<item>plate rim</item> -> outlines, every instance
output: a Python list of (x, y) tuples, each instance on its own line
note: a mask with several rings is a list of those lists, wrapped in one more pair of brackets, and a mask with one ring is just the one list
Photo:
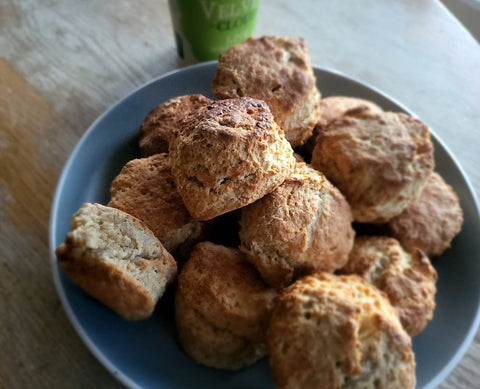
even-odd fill
[[(210, 67), (219, 61), (208, 61), (185, 67), (171, 70), (142, 84), (112, 104), (100, 115), (94, 120), (75, 145), (73, 150), (62, 168), (61, 174), (57, 182), (51, 206), (49, 222), (49, 246), (52, 275), (56, 290), (68, 319), (83, 342), (88, 349), (111, 375), (129, 388), (140, 389), (139, 385), (117, 368), (90, 338), (88, 334), (80, 324), (63, 288), (55, 252), (55, 232), (57, 228), (57, 220), (61, 194), (72, 165), (83, 144), (101, 121), (128, 98), (151, 84), (155, 83), (162, 79), (167, 78), (177, 73), (190, 71), (205, 67)], [(474, 319), (470, 324), (467, 334), (449, 361), (438, 374), (433, 377), (424, 387), (424, 389), (434, 389), (450, 374), (459, 363), (469, 349), (480, 326), (480, 306), (478, 304)], [(480, 220), (480, 204), (468, 176), (459, 161), (449, 148), (429, 125), (431, 135), (451, 159), (460, 173), (473, 200), (477, 212), (477, 216)], [(313, 65), (313, 69), (339, 76), (369, 89), (389, 100), (400, 107), (407, 113), (413, 116), (418, 117), (415, 113), (394, 98), (369, 83), (361, 81), (354, 77), (348, 76), (337, 70)]]

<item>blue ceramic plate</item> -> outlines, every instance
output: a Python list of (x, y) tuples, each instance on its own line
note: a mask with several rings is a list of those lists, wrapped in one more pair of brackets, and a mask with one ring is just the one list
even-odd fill
[[(56, 191), (51, 214), (50, 239), (52, 269), (57, 290), (70, 320), (85, 343), (102, 364), (125, 385), (132, 388), (176, 388), (199, 387), (246, 388), (273, 388), (267, 361), (262, 361), (240, 372), (221, 371), (200, 366), (183, 353), (175, 337), (171, 291), (162, 299), (152, 317), (145, 321), (133, 323), (123, 320), (88, 296), (67, 279), (56, 262), (54, 250), (64, 239), (69, 229), (72, 214), (78, 210), (84, 202), (108, 203), (110, 183), (126, 162), (139, 156), (137, 145), (138, 130), (146, 115), (158, 104), (172, 97), (185, 94), (201, 93), (212, 98), (211, 85), (217, 63), (205, 63), (169, 73), (144, 85), (115, 105), (94, 122), (78, 144), (64, 169)], [(457, 190), (465, 216), (463, 229), (453, 242), (453, 247), (433, 263), (439, 273), (436, 316), (423, 334), (413, 340), (417, 363), (417, 388), (434, 388), (448, 375), (464, 354), (472, 340), (480, 322), (480, 261), (476, 257), (480, 251), (480, 231), (479, 210), (474, 193), (459, 165), (436, 135), (432, 133), (435, 146), (436, 170)], [(370, 99), (388, 111), (409, 111), (382, 93), (359, 82), (336, 73), (316, 68), (315, 72), (319, 88), (323, 95), (347, 95)]]

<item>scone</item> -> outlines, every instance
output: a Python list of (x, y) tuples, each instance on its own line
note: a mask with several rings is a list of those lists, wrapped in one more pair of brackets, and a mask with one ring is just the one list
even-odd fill
[(408, 249), (416, 247), (424, 251), (426, 255), (430, 257), (441, 255), (450, 245), (454, 237), (460, 232), (463, 222), (463, 213), (459, 203), (458, 197), (451, 186), (448, 185), (438, 173), (434, 172), (430, 176), (419, 198), (400, 214), (389, 221), (385, 227), (385, 231), (389, 234), (398, 239), (404, 248)]
[(85, 203), (72, 218), (71, 230), (67, 235), (65, 242), (57, 248), (56, 253), (60, 265), (69, 278), (86, 292), (127, 320), (138, 320), (148, 318), (152, 313), (156, 303), (163, 294), (168, 283), (173, 281), (177, 272), (176, 262), (150, 230), (139, 220), (125, 212), (98, 204)]
[(305, 157), (307, 161), (311, 161), (312, 152), (315, 146), (316, 138), (319, 131), (335, 120), (345, 115), (368, 111), (373, 114), (382, 112), (383, 110), (376, 104), (371, 101), (355, 97), (341, 96), (330, 96), (320, 100), (320, 112), (318, 122), (313, 131), (312, 135), (305, 144), (298, 152)]
[(244, 206), (255, 201), (269, 193), (282, 183), (293, 167), (295, 162), (290, 144), (285, 140), (283, 132), (275, 122), (266, 103), (262, 101), (249, 98), (215, 101), (198, 115), (190, 115), (184, 122), (180, 131), (170, 140), (170, 159), (174, 178), (178, 191), (191, 215), (198, 220), (208, 220), (222, 214)]
[(363, 112), (367, 111), (372, 114), (381, 114), (383, 111), (381, 107), (369, 100), (355, 97), (343, 96), (329, 96), (322, 99), (320, 103), (320, 113), (318, 122), (318, 126), (322, 128), (325, 127), (333, 121), (346, 114), (358, 112)]
[(429, 260), (422, 251), (414, 248), (407, 252), (401, 246), (397, 240), (387, 237), (368, 237), (357, 237), (347, 265), (341, 270), (341, 274), (357, 274), (386, 293), (391, 303), (397, 312), (403, 327), (411, 337), (419, 335), (433, 317), (435, 306), (435, 299), (437, 275)]
[(291, 283), (294, 278), (315, 271), (332, 271), (341, 267), (346, 263), (354, 242), (354, 232), (351, 226), (352, 218), (350, 207), (341, 193), (321, 174), (304, 163), (298, 162), (294, 171), (276, 190), (254, 203), (242, 209), (240, 224), (240, 250), (246, 253), (249, 261), (253, 263), (267, 283), (276, 288), (281, 288)]
[(320, 94), (316, 86), (316, 80), (313, 72), (308, 49), (304, 39), (268, 36), (256, 39), (250, 38), (240, 44), (233, 46), (224, 54), (220, 56), (218, 66), (212, 84), (214, 95), (219, 99), (227, 99), (247, 96), (262, 100), (267, 102), (278, 125), (284, 130), (286, 138), (294, 148), (301, 145), (309, 138), (318, 119), (319, 111)]
[(141, 155), (147, 157), (159, 153), (168, 153), (170, 135), (178, 129), (181, 119), (190, 113), (195, 111), (200, 108), (206, 106), (212, 102), (212, 100), (200, 94), (191, 94), (172, 98), (160, 104), (147, 115), (140, 129), (140, 134), (139, 143)]
[(170, 167), (168, 154), (163, 153), (144, 158), (136, 159), (127, 163), (113, 181), (110, 189), (111, 199), (108, 205), (133, 215), (145, 223), (169, 252), (173, 253), (182, 245), (188, 245), (200, 236), (204, 227), (202, 223), (193, 219), (185, 207), (181, 198), (176, 189)]
[(264, 283), (256, 271), (245, 259), (243, 254), (236, 249), (223, 247), (209, 242), (202, 242), (195, 247), (189, 260), (182, 270), (179, 279), (175, 302), (176, 314), (176, 323), (180, 342), (187, 353), (199, 363), (221, 369), (238, 369), (248, 366), (266, 355), (266, 346), (265, 339), (269, 315), (276, 293)]
[(325, 273), (321, 273), (303, 278), (284, 290), (277, 299), (272, 313), (267, 337), (271, 370), (277, 388), (282, 389), (324, 388), (387, 389), (413, 389), (415, 385), (415, 361), (410, 338), (401, 325), (393, 309), (383, 293), (359, 277), (353, 276), (337, 276)]
[(366, 223), (383, 223), (404, 211), (420, 194), (434, 166), (433, 149), (428, 127), (419, 120), (402, 113), (387, 112), (373, 115), (367, 111), (348, 115), (334, 121), (318, 134), (312, 158), (312, 166), (322, 172), (346, 197), (352, 209), (355, 221)]

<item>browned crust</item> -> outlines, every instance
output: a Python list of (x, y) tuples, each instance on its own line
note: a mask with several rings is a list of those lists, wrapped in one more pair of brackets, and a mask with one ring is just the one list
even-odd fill
[(259, 341), (236, 335), (227, 329), (217, 327), (209, 322), (200, 312), (192, 307), (186, 300), (181, 292), (177, 290), (175, 301), (176, 325), (179, 340), (186, 353), (199, 363), (213, 368), (238, 370), (247, 367), (266, 355), (266, 346), (264, 342)]
[[(60, 245), (56, 251), (57, 258), (62, 268), (70, 279), (86, 292), (127, 320), (139, 320), (147, 318), (151, 315), (158, 300), (163, 294), (167, 285), (174, 280), (177, 274), (176, 262), (142, 221), (122, 211), (98, 204), (85, 203), (72, 219), (71, 231), (67, 234), (65, 242)], [(136, 240), (139, 236), (132, 229), (144, 234), (151, 240), (152, 246), (146, 247), (146, 243), (137, 241), (140, 257), (135, 257), (130, 260), (123, 258), (128, 252), (123, 252), (105, 254), (105, 250), (99, 247), (108, 247), (114, 238), (100, 232), (85, 228), (84, 232), (87, 236), (77, 236), (77, 230), (84, 226), (84, 216), (93, 211), (98, 213), (111, 212), (115, 214), (117, 224), (125, 222), (127, 227), (122, 231), (127, 237), (126, 241)], [(149, 275), (144, 284), (132, 275), (136, 271), (143, 275)], [(115, 255), (111, 259), (108, 255)]]
[(320, 114), (318, 122), (318, 127), (325, 127), (333, 121), (344, 115), (354, 114), (360, 111), (367, 111), (372, 114), (380, 114), (383, 112), (382, 108), (373, 102), (372, 101), (355, 97), (345, 96), (329, 96), (322, 99), (320, 103)]
[(351, 226), (352, 217), (350, 208), (343, 196), (322, 174), (302, 163), (297, 163), (294, 172), (273, 192), (254, 203), (242, 209), (240, 236), (241, 241), (240, 250), (246, 253), (249, 261), (253, 263), (266, 282), (273, 287), (281, 288), (289, 284), (298, 276), (315, 271), (332, 271), (341, 267), (346, 263), (353, 244), (354, 232)]
[(264, 339), (270, 309), (276, 293), (264, 283), (259, 275), (239, 250), (225, 247), (208, 242), (203, 242), (196, 245), (189, 260), (184, 267), (180, 275), (178, 288), (188, 303), (202, 314), (215, 327), (226, 329), (236, 336), (246, 337), (256, 341)]
[(419, 335), (433, 317), (433, 313), (436, 305), (435, 300), (437, 273), (423, 252), (415, 248), (408, 252), (404, 251), (396, 239), (385, 237), (358, 237), (355, 241), (354, 247), (351, 253), (347, 265), (340, 271), (344, 274), (355, 274), (362, 277), (386, 293), (390, 301), (397, 312), (403, 327), (411, 337)]
[(184, 205), (181, 197), (176, 189), (169, 162), (168, 154), (162, 153), (146, 158), (136, 159), (127, 163), (113, 181), (110, 189), (111, 199), (108, 205), (128, 213), (143, 221), (169, 252), (173, 252), (181, 245), (188, 245), (201, 235), (203, 228), (203, 224), (193, 219)]
[(188, 114), (195, 111), (200, 108), (206, 106), (212, 102), (212, 100), (200, 94), (191, 94), (172, 98), (160, 104), (147, 115), (140, 129), (140, 134), (139, 143), (141, 155), (145, 157), (160, 153), (168, 153), (170, 135), (175, 131), (178, 130), (180, 121)]
[(304, 143), (311, 134), (318, 118), (320, 97), (310, 60), (309, 52), (305, 41), (300, 38), (289, 38), (267, 36), (256, 39), (250, 38), (244, 42), (234, 46), (219, 58), (219, 63), (212, 84), (214, 94), (219, 99), (227, 99), (247, 96), (267, 101), (278, 124), (285, 132), (287, 140), (295, 147)]
[(413, 337), (419, 335), (425, 328), (428, 322), (432, 320), (435, 307), (435, 300), (437, 273), (431, 265), (429, 260), (424, 253), (419, 250), (413, 249), (411, 253), (412, 257), (412, 267), (405, 269), (404, 274), (398, 274), (396, 270), (386, 271), (379, 281), (377, 286), (387, 294), (392, 304), (397, 310), (401, 323), (409, 335)]
[(177, 327), (180, 341), (186, 352), (198, 362), (213, 367), (227, 369), (239, 369), (251, 364), (266, 354), (265, 339), (269, 315), (276, 293), (265, 284), (241, 252), (236, 249), (228, 248), (208, 242), (202, 242), (195, 247), (189, 260), (183, 268), (179, 278), (176, 299), (176, 311)]
[(383, 111), (378, 105), (371, 101), (359, 98), (347, 96), (329, 96), (324, 98), (320, 101), (319, 116), (318, 122), (314, 128), (312, 135), (302, 147), (299, 151), (306, 158), (307, 162), (311, 160), (312, 155), (318, 133), (336, 119), (338, 119), (344, 115), (355, 115), (361, 112), (367, 111), (372, 114), (379, 113)]
[(404, 211), (399, 215), (390, 220), (387, 225), (386, 231), (394, 237), (399, 240), (403, 247), (407, 249), (419, 248), (429, 257), (441, 255), (445, 250), (449, 248), (454, 237), (460, 232), (463, 222), (463, 212), (460, 206), (459, 200), (457, 195), (451, 186), (447, 184), (439, 174), (434, 171), (430, 176), (419, 198), (414, 202)]
[(399, 214), (419, 196), (427, 179), (434, 167), (433, 150), (428, 127), (419, 120), (404, 114), (388, 112), (374, 115), (368, 112), (360, 112), (355, 115), (344, 116), (334, 121), (318, 134), (316, 146), (313, 153), (312, 166), (323, 172), (344, 194), (351, 205), (355, 221), (377, 223), (382, 223)]
[(112, 264), (99, 261), (93, 252), (72, 249), (70, 237), (67, 234), (67, 241), (58, 247), (56, 254), (63, 270), (71, 280), (91, 296), (114, 311), (126, 320), (140, 320), (149, 317), (153, 312), (156, 302), (148, 291), (132, 277), (117, 268)]
[(284, 290), (277, 299), (272, 313), (267, 337), (272, 373), (277, 388), (311, 388), (315, 387), (336, 388), (348, 387), (363, 388), (415, 388), (415, 362), (410, 339), (403, 329), (394, 311), (382, 293), (375, 288), (356, 276), (346, 276), (338, 277), (324, 273), (303, 278)]
[(249, 98), (216, 101), (198, 115), (190, 115), (185, 121), (181, 131), (172, 138), (170, 145), (170, 159), (174, 178), (178, 191), (191, 215), (198, 220), (208, 220), (222, 214), (242, 207), (257, 200), (270, 192), (283, 182), (284, 178), (291, 170), (294, 164), (293, 152), (282, 131), (276, 124), (265, 102)]

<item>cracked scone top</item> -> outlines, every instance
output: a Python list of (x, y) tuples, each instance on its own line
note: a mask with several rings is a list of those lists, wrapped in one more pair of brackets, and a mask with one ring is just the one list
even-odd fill
[(437, 274), (430, 261), (422, 251), (416, 248), (405, 251), (396, 239), (380, 236), (362, 236), (356, 238), (353, 249), (350, 254), (348, 263), (339, 271), (343, 274), (357, 274), (387, 294), (392, 305), (396, 310), (402, 324), (409, 335), (413, 337), (419, 335), (433, 317), (435, 306), (435, 299)]
[(307, 161), (311, 160), (312, 153), (315, 146), (316, 138), (319, 131), (335, 120), (338, 119), (344, 115), (354, 114), (360, 112), (380, 113), (384, 110), (372, 101), (360, 98), (345, 96), (329, 96), (321, 99), (320, 105), (318, 122), (314, 128), (312, 135), (301, 149), (300, 153), (306, 157)]
[(441, 255), (445, 250), (449, 248), (452, 241), (460, 231), (463, 223), (463, 212), (460, 206), (459, 199), (453, 188), (445, 182), (443, 178), (437, 173), (433, 172), (428, 179), (426, 184), (417, 200), (415, 201), (400, 214), (391, 219), (385, 227), (386, 232), (399, 240), (403, 247), (410, 249), (416, 247), (424, 251), (426, 255), (430, 257)]
[(322, 172), (344, 194), (352, 209), (355, 221), (367, 223), (382, 223), (399, 214), (419, 196), (434, 166), (433, 149), (428, 127), (418, 119), (402, 113), (388, 112), (373, 114), (367, 110), (336, 119), (325, 128), (319, 130), (312, 158), (312, 166)]
[(307, 46), (304, 40), (300, 38), (290, 38), (269, 36), (256, 39), (250, 38), (244, 42), (231, 47), (226, 53), (220, 56), (218, 66), (212, 84), (214, 95), (219, 99), (224, 99), (248, 96), (266, 101), (270, 108), (276, 121), (284, 131), (287, 139), (294, 148), (301, 145), (309, 138), (318, 119), (319, 111), (320, 94), (316, 86), (316, 81), (313, 71)]
[(175, 279), (177, 272), (176, 262), (150, 230), (138, 219), (120, 210), (98, 204), (85, 203), (72, 217), (71, 231), (67, 235), (65, 242), (57, 248), (56, 255), (63, 270), (71, 280), (92, 296), (124, 318), (130, 320), (138, 320), (148, 318), (152, 313), (156, 303), (163, 294), (167, 285)]
[(290, 145), (286, 140), (283, 132), (275, 122), (266, 103), (262, 101), (249, 98), (215, 101), (199, 114), (188, 116), (181, 128), (171, 140), (170, 147), (170, 160), (173, 174), (177, 189), (191, 215), (198, 220), (208, 220), (222, 214), (244, 206), (255, 201), (269, 193), (282, 183), (295, 164), (295, 159)]
[(367, 111), (374, 114), (383, 112), (382, 108), (373, 102), (365, 99), (347, 96), (329, 96), (322, 99), (320, 105), (320, 113), (318, 123), (318, 127), (325, 127), (333, 121), (350, 112), (363, 112)]
[(193, 219), (185, 207), (181, 198), (176, 189), (171, 171), (168, 154), (160, 153), (149, 157), (136, 159), (129, 161), (115, 178), (110, 186), (111, 199), (108, 205), (128, 213), (143, 221), (151, 230), (169, 252), (174, 253), (179, 248), (191, 245), (201, 235), (204, 228), (203, 224)]
[(383, 293), (358, 276), (337, 276), (326, 273), (319, 273), (301, 279), (282, 291), (277, 299), (271, 316), (267, 339), (273, 378), (278, 389), (326, 388), (359, 389), (413, 389), (415, 385), (415, 360), (410, 338), (402, 327), (394, 310)]
[(188, 95), (178, 96), (170, 99), (160, 104), (147, 115), (140, 129), (139, 145), (141, 154), (144, 158), (159, 153), (168, 153), (170, 136), (178, 129), (180, 122), (186, 115), (210, 104), (212, 100), (200, 94), (192, 94)]
[(354, 232), (351, 226), (352, 218), (350, 207), (341, 193), (319, 172), (309, 167), (305, 163), (297, 162), (293, 171), (275, 191), (241, 210), (240, 229), (241, 250), (246, 253), (249, 261), (253, 263), (267, 283), (276, 288), (281, 288), (291, 283), (294, 278), (315, 271), (332, 271), (341, 267), (347, 262), (354, 238)]
[(189, 260), (183, 268), (179, 278), (175, 304), (176, 310), (176, 321), (180, 342), (187, 353), (198, 362), (208, 366), (224, 369), (239, 369), (247, 366), (266, 355), (266, 333), (270, 311), (276, 294), (274, 290), (268, 287), (242, 253), (238, 250), (207, 242), (202, 242), (195, 247)]

